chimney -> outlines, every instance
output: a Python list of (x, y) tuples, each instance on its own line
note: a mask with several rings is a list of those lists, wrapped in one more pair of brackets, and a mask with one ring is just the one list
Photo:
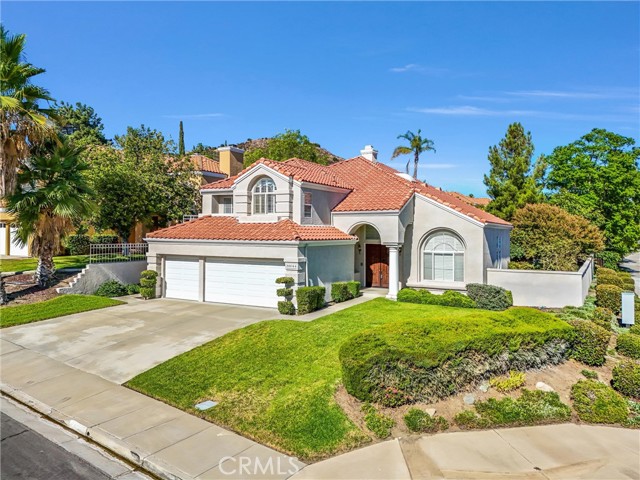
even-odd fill
[(366, 145), (363, 150), (360, 151), (361, 156), (374, 163), (378, 162), (377, 161), (377, 157), (378, 151), (374, 149), (372, 145)]
[(239, 173), (243, 168), (244, 154), (244, 150), (235, 147), (225, 146), (217, 149), (219, 157), (220, 170), (228, 176), (233, 176)]

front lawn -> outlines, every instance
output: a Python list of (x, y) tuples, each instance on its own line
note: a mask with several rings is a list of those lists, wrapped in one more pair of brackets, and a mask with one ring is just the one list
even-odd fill
[(434, 330), (443, 325), (461, 324), (465, 326), (498, 323), (507, 325), (528, 312), (545, 318), (542, 323), (554, 325), (561, 322), (552, 316), (529, 309), (515, 308), (502, 312), (393, 302), (379, 298), (309, 322), (290, 320), (266, 321), (237, 330), (168, 361), (130, 380), (127, 386), (193, 413), (195, 404), (206, 399), (216, 400), (220, 405), (199, 414), (206, 418), (265, 444), (308, 461), (315, 460), (352, 448), (367, 441), (369, 437), (350, 420), (333, 398), (342, 375), (338, 355), (341, 344), (355, 333), (393, 322), (409, 320), (431, 324)]
[(82, 312), (123, 304), (124, 302), (110, 298), (86, 295), (64, 295), (45, 301), (36, 303), (13, 306), (0, 307), (0, 328), (2, 328), (44, 320), (72, 314)]
[[(4, 259), (0, 260), (0, 272), (18, 272), (35, 270), (37, 265), (38, 259), (36, 258), (23, 258), (21, 259)], [(85, 268), (89, 259), (89, 255), (77, 255), (75, 256), (60, 256), (54, 257), (54, 264), (56, 269), (69, 268)]]

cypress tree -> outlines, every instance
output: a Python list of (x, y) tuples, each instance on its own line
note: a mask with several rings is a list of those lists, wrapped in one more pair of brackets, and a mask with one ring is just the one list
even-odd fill
[(180, 121), (179, 128), (179, 155), (184, 157), (185, 153), (184, 132), (183, 127), (183, 123), (184, 122)]

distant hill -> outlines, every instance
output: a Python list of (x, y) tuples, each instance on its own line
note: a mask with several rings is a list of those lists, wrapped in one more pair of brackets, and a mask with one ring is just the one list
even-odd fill
[[(271, 138), (260, 138), (258, 139), (248, 139), (247, 141), (235, 144), (237, 147), (245, 150), (245, 154), (246, 154), (253, 150), (258, 149), (262, 149), (266, 148)], [(319, 144), (314, 144), (318, 154), (329, 159), (329, 163), (334, 163), (345, 159), (323, 148)]]

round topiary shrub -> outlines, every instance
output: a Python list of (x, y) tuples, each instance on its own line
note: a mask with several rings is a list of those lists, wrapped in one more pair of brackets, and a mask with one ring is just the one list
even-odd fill
[(571, 398), (573, 402), (573, 406), (580, 419), (587, 422), (610, 424), (623, 423), (628, 417), (628, 408), (626, 400), (617, 392), (609, 386), (594, 380), (581, 380), (572, 386), (571, 393)]
[(640, 398), (640, 364), (630, 361), (625, 361), (615, 366), (612, 371), (612, 384), (613, 388), (622, 394), (629, 397)]
[(145, 270), (141, 272), (140, 281), (140, 293), (144, 299), (150, 299), (155, 298), (156, 294), (156, 289), (158, 273), (155, 271), (149, 270)]
[(616, 350), (623, 355), (627, 356), (634, 359), (640, 359), (640, 336), (635, 334), (625, 333), (618, 335), (617, 339)]
[(616, 275), (612, 275), (598, 274), (596, 278), (597, 285), (614, 285), (621, 288), (623, 287), (623, 282), (622, 278), (621, 278)]
[(612, 285), (596, 285), (596, 302), (598, 306), (611, 310), (614, 314), (619, 315), (621, 308), (622, 288)]
[(278, 310), (280, 314), (287, 315), (295, 315), (295, 307), (293, 303), (293, 302), (286, 300), (284, 301), (278, 301)]
[(610, 332), (590, 321), (584, 320), (569, 320), (568, 323), (574, 327), (574, 333), (571, 345), (571, 357), (587, 365), (596, 366), (604, 364), (607, 350), (611, 336)]
[(611, 322), (614, 316), (612, 311), (607, 308), (600, 307), (596, 307), (593, 312), (591, 317), (591, 321), (597, 325), (610, 331), (612, 330)]

